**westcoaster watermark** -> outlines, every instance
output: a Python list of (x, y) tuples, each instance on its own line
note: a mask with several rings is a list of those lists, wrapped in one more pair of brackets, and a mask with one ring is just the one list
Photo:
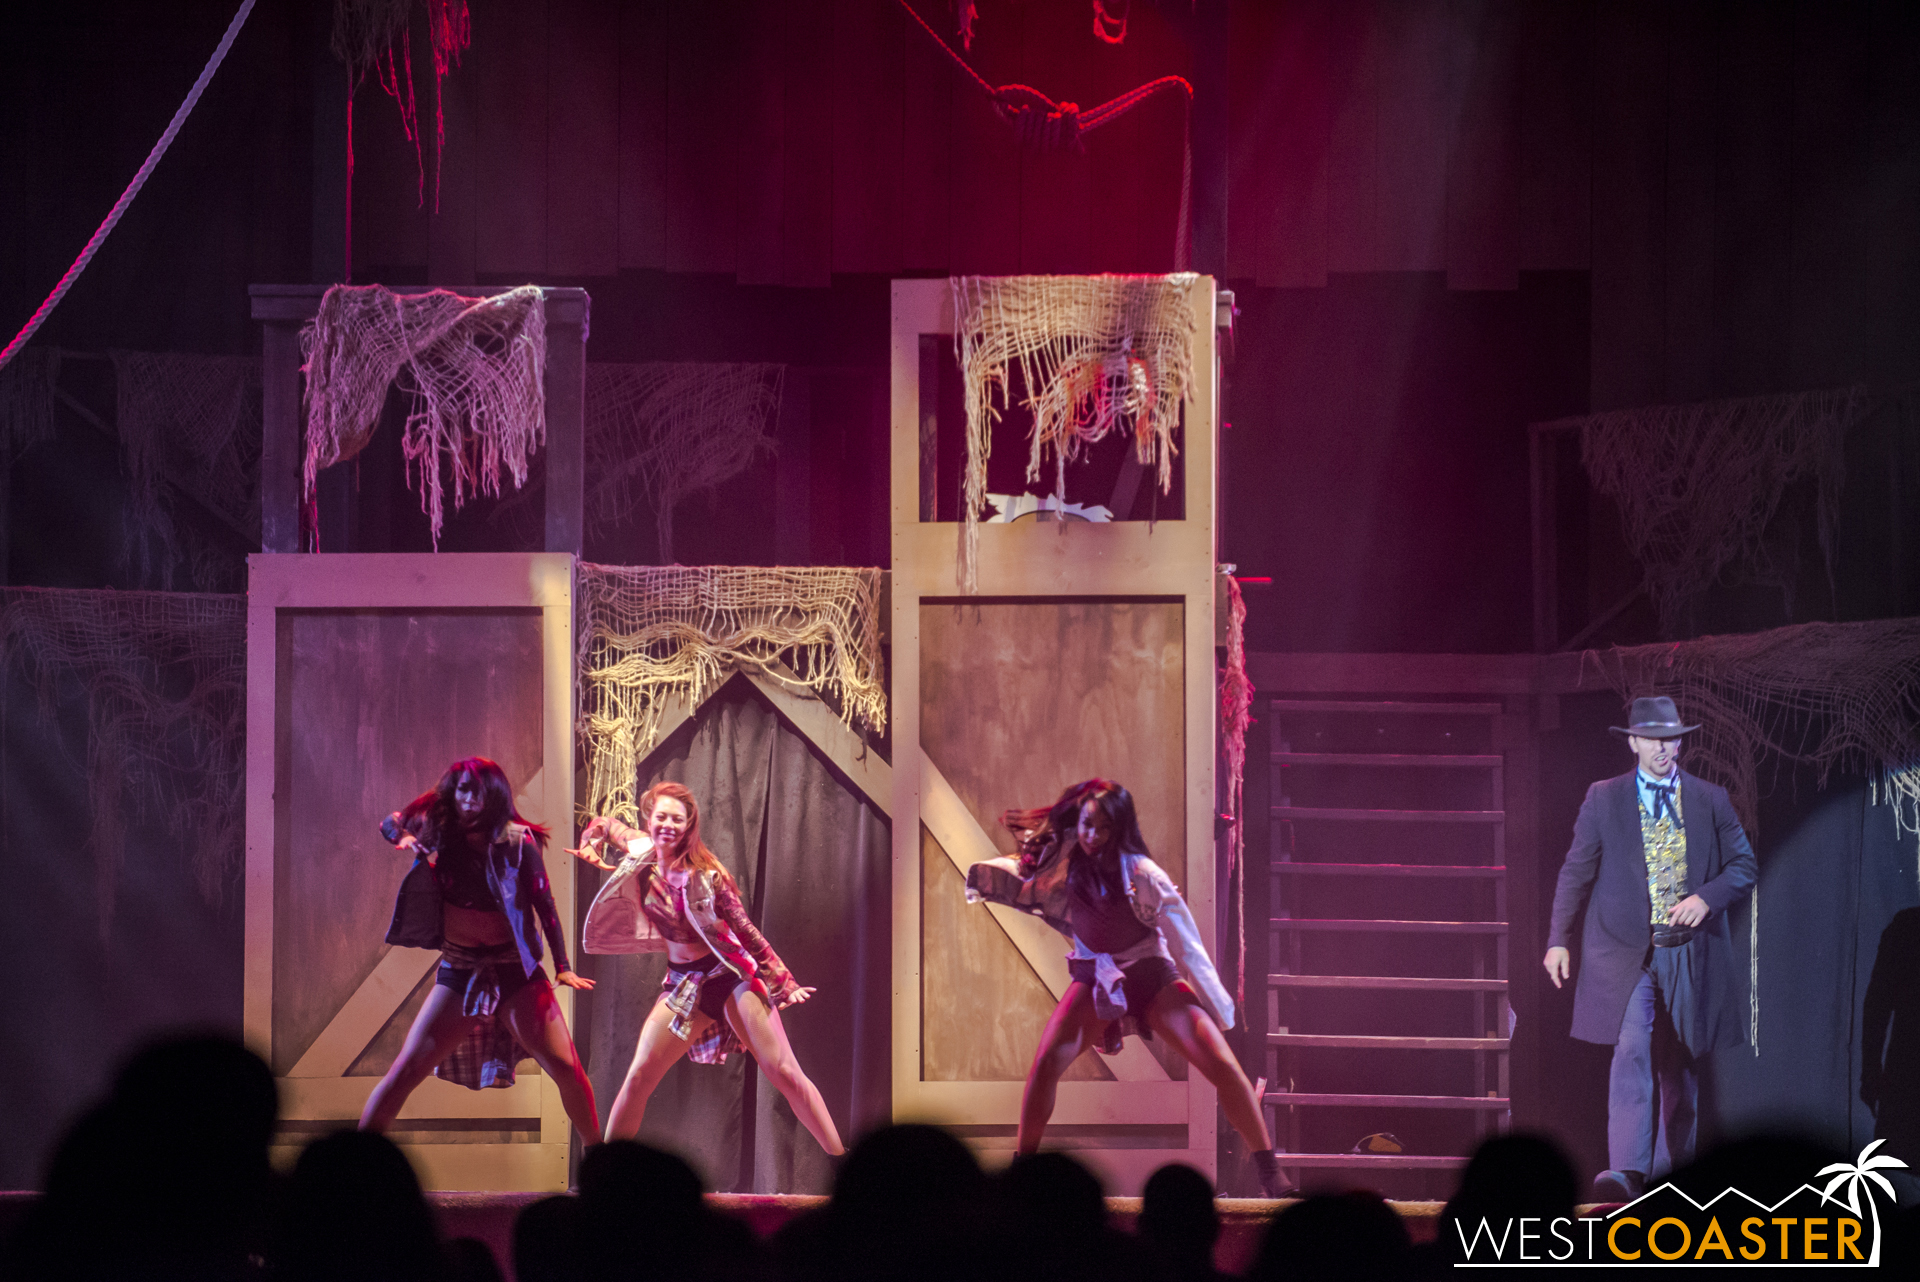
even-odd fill
[(1494, 1267), (1557, 1264), (1618, 1267), (1668, 1264), (1839, 1265), (1877, 1268), (1881, 1258), (1881, 1228), (1875, 1195), (1895, 1199), (1894, 1188), (1881, 1171), (1908, 1167), (1902, 1160), (1875, 1152), (1885, 1141), (1878, 1139), (1863, 1149), (1855, 1163), (1837, 1163), (1821, 1169), (1814, 1179), (1827, 1179), (1824, 1189), (1810, 1181), (1770, 1205), (1732, 1186), (1701, 1203), (1669, 1181), (1603, 1216), (1546, 1218), (1534, 1217), (1451, 1222), (1462, 1255), (1454, 1267)]

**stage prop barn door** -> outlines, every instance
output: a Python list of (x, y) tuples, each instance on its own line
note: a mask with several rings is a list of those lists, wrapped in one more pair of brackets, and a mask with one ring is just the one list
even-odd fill
[[(562, 850), (573, 834), (573, 557), (566, 554), (258, 554), (249, 559), (245, 1036), (279, 1079), (285, 1157), (319, 1133), (354, 1124), (375, 1084), (392, 1062), (432, 981), (439, 952), (383, 943), (407, 859), (378, 836), (378, 820), (435, 783), (449, 762), (472, 755), (492, 756), (507, 770), (522, 814), (555, 830), (546, 863), (567, 938), (575, 941), (574, 862)], [(430, 1189), (557, 1190), (567, 1188), (571, 1130), (551, 1082), (523, 1057), (512, 1088), (472, 1091), (431, 1077), (411, 1096), (392, 1132)], [(557, 988), (558, 999), (572, 1024), (572, 990)]]
[[(1024, 1076), (1046, 1019), (1068, 982), (1064, 940), (1034, 917), (963, 900), (965, 868), (1013, 849), (1000, 812), (1050, 803), (1067, 784), (1099, 774), (1132, 789), (1149, 849), (1184, 891), (1211, 951), (1214, 947), (1215, 660), (1214, 655), (1216, 353), (1214, 281), (1202, 276), (1191, 285), (1193, 373), (1178, 439), (1184, 520), (981, 523), (978, 532), (978, 594), (963, 596), (955, 581), (960, 525), (937, 520), (942, 491), (958, 486), (954, 476), (933, 477), (939, 437), (964, 431), (964, 423), (940, 422), (938, 380), (960, 377), (952, 364), (955, 302), (948, 281), (895, 281), (891, 340), (894, 1118), (952, 1126), (990, 1160), (1011, 1155)], [(1216, 1099), (1212, 1087), (1177, 1059), (1130, 1037), (1118, 1057), (1082, 1056), (1061, 1084), (1046, 1146), (1070, 1151), (1101, 1173), (1110, 1194), (1137, 1194), (1148, 1173), (1173, 1160), (1216, 1171)]]

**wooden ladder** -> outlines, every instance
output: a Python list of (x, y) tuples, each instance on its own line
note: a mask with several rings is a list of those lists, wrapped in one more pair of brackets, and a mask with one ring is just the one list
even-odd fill
[[(1287, 727), (1309, 721), (1350, 731), (1361, 718), (1383, 726), (1414, 718), (1445, 718), (1487, 724), (1489, 745), (1499, 744), (1492, 720), (1506, 711), (1502, 703), (1273, 698), (1267, 702), (1273, 776), (1270, 949), (1274, 972), (1268, 975), (1267, 1093), (1262, 1097), (1288, 1179), (1297, 1184), (1309, 1169), (1449, 1171), (1466, 1164), (1460, 1154), (1302, 1151), (1302, 1119), (1307, 1108), (1470, 1111), (1476, 1136), (1510, 1126), (1508, 952), (1505, 761), (1500, 752), (1368, 752), (1295, 750)], [(1300, 1076), (1301, 1051), (1330, 1048), (1350, 1051), (1407, 1050), (1472, 1056), (1472, 1094), (1380, 1094), (1291, 1089)], [(1470, 995), (1471, 1021), (1457, 1036), (1359, 1035), (1300, 1031), (1302, 994), (1337, 989), (1357, 998), (1372, 991)], [(1390, 795), (1393, 774), (1409, 771), (1472, 772), (1490, 778), (1493, 809), (1366, 808), (1295, 805), (1281, 781), (1294, 768), (1305, 768), (1319, 778), (1362, 778)], [(1408, 837), (1437, 825), (1482, 827), (1491, 836), (1487, 863), (1335, 862), (1297, 859), (1297, 825), (1395, 825), (1393, 850), (1405, 849)], [(1305, 940), (1324, 935), (1453, 936), (1471, 940), (1471, 975), (1305, 974)], [(1310, 884), (1354, 887), (1353, 903), (1371, 903), (1384, 883), (1479, 882), (1491, 887), (1491, 919), (1449, 920), (1301, 916), (1298, 912)]]

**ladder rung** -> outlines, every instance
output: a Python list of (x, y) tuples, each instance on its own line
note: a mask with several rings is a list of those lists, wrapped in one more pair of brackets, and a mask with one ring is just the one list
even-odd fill
[(1267, 977), (1268, 987), (1385, 990), (1503, 992), (1509, 987), (1506, 979), (1435, 977), (1389, 977), (1272, 973)]
[(1501, 921), (1455, 921), (1271, 918), (1269, 927), (1276, 930), (1354, 933), (1503, 934), (1508, 931), (1508, 923)]
[(1506, 820), (1504, 810), (1426, 810), (1331, 808), (1290, 806), (1275, 806), (1269, 811), (1272, 819), (1396, 822), (1472, 823), (1499, 824)]
[(1414, 1169), (1455, 1169), (1464, 1167), (1469, 1159), (1462, 1157), (1445, 1157), (1407, 1154), (1327, 1154), (1278, 1152), (1278, 1163), (1281, 1168), (1387, 1168)]
[(1505, 877), (1507, 870), (1506, 865), (1430, 865), (1304, 862), (1281, 861), (1269, 864), (1271, 872), (1297, 875), (1462, 878)]
[(1272, 712), (1321, 712), (1392, 715), (1452, 715), (1497, 716), (1505, 712), (1503, 704), (1482, 702), (1427, 702), (1271, 699), (1267, 706)]
[(1277, 751), (1271, 754), (1271, 762), (1284, 765), (1338, 765), (1376, 767), (1474, 768), (1489, 768), (1504, 765), (1504, 758), (1499, 754), (1447, 755), (1349, 753), (1328, 753)]
[(1359, 1107), (1509, 1111), (1511, 1100), (1505, 1097), (1353, 1094), (1285, 1092), (1267, 1094), (1262, 1098), (1265, 1105), (1283, 1107)]
[(1506, 1051), (1511, 1043), (1508, 1038), (1330, 1035), (1281, 1033), (1270, 1033), (1266, 1035), (1268, 1045), (1310, 1048), (1444, 1050), (1491, 1051)]

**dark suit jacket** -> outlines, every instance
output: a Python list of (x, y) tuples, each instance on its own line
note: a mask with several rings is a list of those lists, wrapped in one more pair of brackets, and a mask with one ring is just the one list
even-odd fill
[[(1559, 874), (1547, 944), (1570, 948), (1576, 918), (1585, 910), (1572, 1025), (1573, 1037), (1605, 1045), (1616, 1042), (1628, 1000), (1651, 950), (1650, 901), (1634, 771), (1591, 785), (1576, 820), (1573, 841)], [(1682, 771), (1681, 797), (1690, 893), (1699, 895), (1713, 911), (1685, 947), (1695, 950), (1695, 974), (1702, 987), (1693, 1028), (1677, 1030), (1696, 1054), (1746, 1042), (1746, 976), (1735, 955), (1726, 910), (1753, 889), (1757, 864), (1725, 789)]]

